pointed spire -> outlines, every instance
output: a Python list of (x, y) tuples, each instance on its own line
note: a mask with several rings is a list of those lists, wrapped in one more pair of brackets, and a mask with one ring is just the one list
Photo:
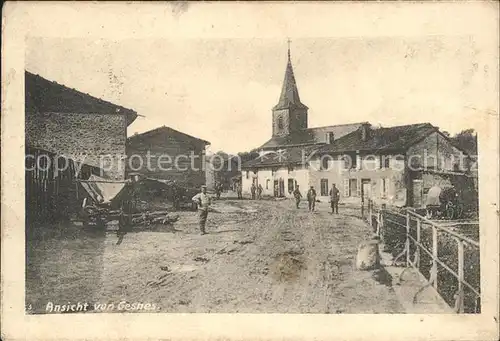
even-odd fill
[(290, 44), (290, 39), (288, 39), (288, 59), (286, 68), (285, 75), (280, 96), (278, 104), (272, 110), (287, 109), (292, 107), (297, 108), (303, 108), (307, 109), (307, 106), (301, 103), (295, 78), (291, 61)]
[(290, 46), (291, 40), (289, 39), (287, 40), (288, 46), (288, 63), (292, 64), (291, 63), (290, 48)]

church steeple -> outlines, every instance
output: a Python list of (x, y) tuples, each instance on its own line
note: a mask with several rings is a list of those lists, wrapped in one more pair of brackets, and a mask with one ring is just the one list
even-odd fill
[(279, 99), (278, 104), (273, 107), (273, 136), (283, 136), (299, 130), (307, 129), (307, 113), (308, 107), (301, 102), (295, 78), (291, 61), (290, 44), (290, 40), (288, 40), (288, 49), (287, 54), (288, 58), (281, 93)]
[(287, 109), (292, 107), (299, 108), (307, 109), (307, 106), (301, 103), (296, 82), (291, 61), (290, 44), (290, 40), (288, 40), (288, 59), (286, 68), (285, 75), (279, 100), (277, 105), (274, 106), (273, 110), (283, 109)]

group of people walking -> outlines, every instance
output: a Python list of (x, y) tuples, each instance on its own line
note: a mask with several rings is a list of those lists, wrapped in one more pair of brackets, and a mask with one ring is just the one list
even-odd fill
[[(338, 214), (338, 205), (340, 197), (339, 195), (339, 191), (335, 184), (332, 184), (332, 187), (329, 192), (329, 197), (331, 209), (331, 213)], [(312, 185), (308, 191), (306, 197), (307, 198), (309, 211), (315, 211), (316, 195), (316, 191)], [(296, 207), (298, 210), (302, 196), (298, 184), (293, 192), (296, 203)]]
[[(195, 195), (191, 200), (196, 203), (199, 215), (199, 219), (200, 231), (202, 235), (206, 234), (206, 230), (205, 228), (209, 210), (212, 203), (211, 197), (207, 192), (207, 186), (201, 186), (201, 192)], [(334, 183), (329, 192), (329, 197), (332, 214), (338, 214), (339, 191)], [(316, 195), (317, 197), (316, 191), (312, 185), (308, 191), (306, 197), (307, 198), (309, 211), (315, 211)], [(263, 190), (261, 185), (251, 184), (251, 190), (252, 200), (261, 199)], [(298, 210), (302, 196), (298, 184), (293, 192), (297, 208)], [(237, 184), (236, 189), (239, 199), (242, 199), (241, 184)], [(218, 199), (222, 191), (222, 187), (216, 186), (216, 195)]]
[(256, 183), (252, 183), (250, 190), (251, 190), (251, 196), (252, 200), (258, 199), (259, 201), (262, 197), (263, 188), (261, 184), (260, 183), (257, 187), (255, 184)]

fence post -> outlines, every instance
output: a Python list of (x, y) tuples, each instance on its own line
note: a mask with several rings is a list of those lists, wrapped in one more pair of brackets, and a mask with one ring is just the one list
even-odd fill
[(462, 241), (457, 238), (458, 248), (458, 288), (456, 306), (458, 314), (459, 313), (463, 313), (464, 311), (464, 293), (463, 289), (464, 273), (464, 245), (463, 241)]
[(373, 208), (373, 204), (371, 199), (368, 199), (368, 220), (370, 228), (373, 228), (372, 217), (373, 211), (372, 213)]
[(410, 237), (409, 239), (410, 233), (410, 216), (409, 212), (406, 212), (406, 240), (405, 244), (406, 256), (406, 266), (408, 267), (410, 264)]
[[(386, 205), (385, 203), (381, 205), (381, 209), (379, 211), (379, 217), (378, 230), (378, 234), (381, 238), (381, 240), (384, 240), (384, 235), (383, 237), (384, 231), (383, 233), (384, 221), (384, 213), (386, 209)], [(385, 241), (384, 242), (385, 244)]]
[(432, 225), (432, 255), (431, 281), (432, 279), (433, 281), (433, 285), (436, 291), (438, 290), (438, 269), (437, 265), (438, 251), (438, 239), (437, 230), (436, 226)]
[(422, 223), (421, 219), (417, 219), (417, 239), (415, 263), (416, 268), (419, 269), (420, 261), (420, 253), (421, 235), (421, 223)]

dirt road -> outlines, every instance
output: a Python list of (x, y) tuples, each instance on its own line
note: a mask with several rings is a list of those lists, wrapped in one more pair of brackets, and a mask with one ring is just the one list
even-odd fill
[[(356, 217), (356, 211), (340, 207), (341, 215), (329, 215), (326, 203), (319, 203), (316, 212), (308, 212), (305, 201), (298, 211), (290, 200), (275, 201), (221, 200), (214, 207), (219, 213), (210, 213), (207, 227), (208, 235), (199, 235), (196, 212), (181, 212), (180, 220), (172, 228), (164, 227), (159, 230), (128, 233), (119, 244), (116, 234), (107, 232), (100, 245), (89, 243), (97, 255), (92, 259), (80, 256), (93, 251), (79, 243), (79, 250), (58, 250), (66, 255), (63, 265), (60, 257), (44, 258), (47, 247), (38, 246), (36, 260), (38, 272), (33, 277), (28, 300), (33, 301), (38, 309), (42, 309), (49, 296), (54, 300), (64, 298), (73, 302), (85, 300), (102, 303), (114, 303), (113, 312), (119, 302), (138, 303), (154, 303), (157, 312), (288, 313), (392, 313), (403, 312), (391, 287), (375, 279), (372, 272), (363, 272), (355, 270), (355, 256), (358, 243), (370, 236), (370, 231), (364, 223)], [(72, 280), (64, 280), (71, 272)], [(89, 266), (96, 270), (89, 275)], [(97, 284), (89, 286), (89, 279)], [(78, 280), (78, 271), (84, 272)], [(60, 282), (72, 284), (57, 286)], [(72, 248), (65, 243), (63, 248)]]

